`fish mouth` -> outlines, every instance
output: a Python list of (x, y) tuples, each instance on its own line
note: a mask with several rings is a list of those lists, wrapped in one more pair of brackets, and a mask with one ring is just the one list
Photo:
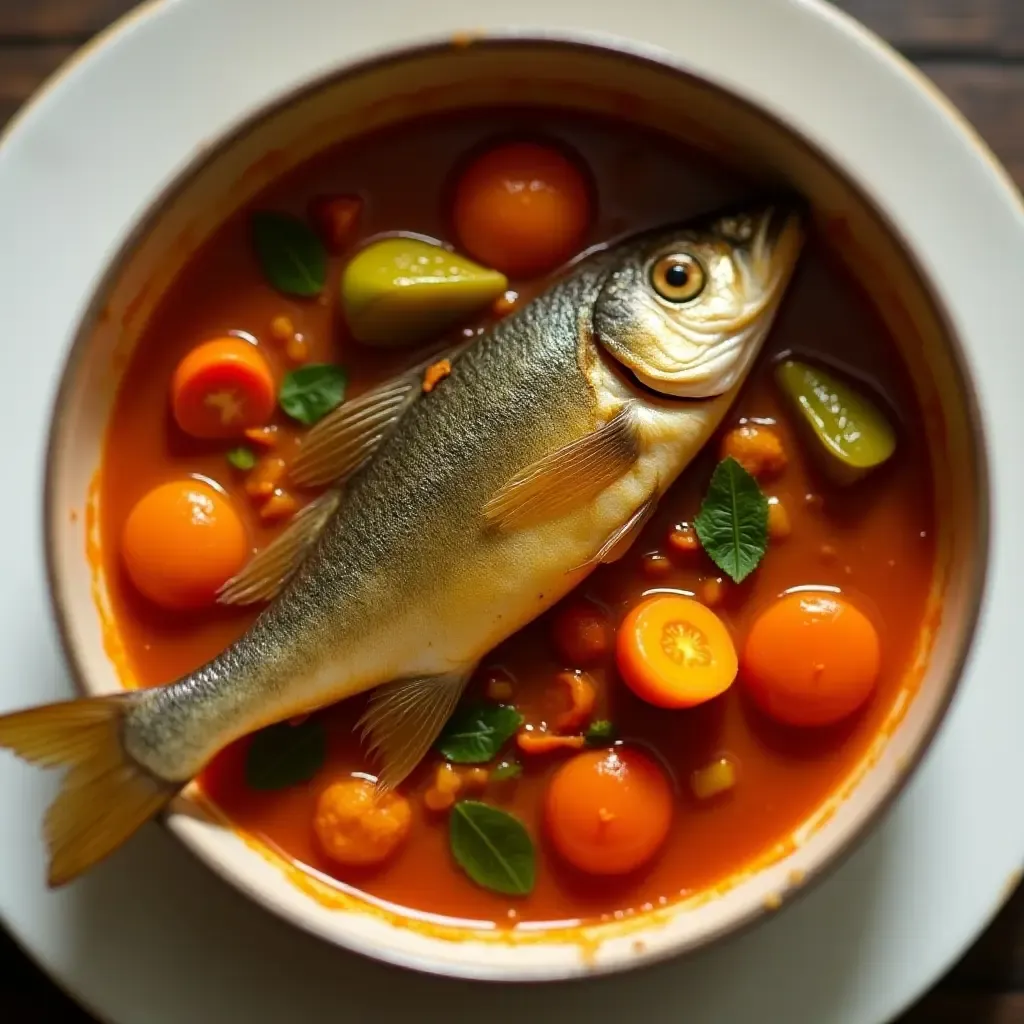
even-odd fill
[[(742, 381), (762, 346), (788, 287), (805, 242), (808, 207), (804, 200), (788, 198), (759, 204), (752, 213), (749, 207), (733, 213), (720, 213), (707, 219), (708, 229), (736, 246), (738, 270), (755, 298), (730, 320), (728, 331), (702, 348), (697, 357), (680, 370), (661, 371), (634, 363), (628, 367), (639, 386), (663, 396), (682, 399), (710, 399), (729, 392)], [(716, 334), (721, 325), (711, 325)]]

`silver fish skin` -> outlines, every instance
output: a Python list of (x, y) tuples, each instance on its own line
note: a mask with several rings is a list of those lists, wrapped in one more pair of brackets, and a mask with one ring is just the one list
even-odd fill
[[(285, 583), (249, 629), (225, 651), (183, 679), (113, 699), (70, 702), (47, 723), (43, 708), (0, 718), (0, 743), (39, 763), (79, 765), (100, 759), (99, 746), (86, 758), (71, 708), (103, 737), (103, 760), (130, 782), (125, 821), (80, 856), (72, 848), (78, 820), (66, 788), (50, 811), (51, 883), (72, 877), (119, 843), (234, 739), (265, 726), (373, 689), (364, 724), (383, 786), (399, 785), (433, 743), (475, 667), (489, 650), (562, 598), (599, 564), (621, 556), (661, 497), (718, 426), (751, 367), (778, 310), (802, 247), (804, 218), (797, 203), (772, 203), (644, 233), (582, 260), (542, 295), (453, 356), (450, 374), (426, 395), (417, 376), (339, 409), (307, 441), (326, 463), (353, 445), (365, 456), (339, 485), (322, 516), (308, 515), (284, 544), (297, 565)], [(84, 781), (75, 799), (110, 800), (117, 788)], [(74, 751), (63, 759), (54, 753), (65, 733)], [(315, 441), (343, 437), (335, 449)]]

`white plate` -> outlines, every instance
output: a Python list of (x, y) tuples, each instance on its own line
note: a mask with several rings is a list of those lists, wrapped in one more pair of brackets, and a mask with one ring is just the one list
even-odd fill
[[(767, 924), (696, 957), (623, 977), (558, 986), (489, 988), (401, 973), (343, 954), (282, 925), (202, 870), (155, 826), (76, 887), (56, 895), (44, 891), (38, 817), (51, 792), (50, 780), (5, 758), (0, 763), (0, 911), (7, 925), (54, 976), (98, 1014), (119, 1024), (398, 1020), (431, 1022), (608, 1019), (632, 1013), (643, 995), (647, 1022), (841, 1024), (888, 1020), (926, 988), (971, 942), (1008, 894), (1024, 853), (1024, 816), (1012, 813), (1024, 767), (1024, 696), (1015, 649), (1024, 536), (1010, 527), (1024, 503), (1024, 465), (1017, 452), (1019, 397), (1024, 379), (1018, 292), (1024, 257), (1024, 212), (1011, 185), (974, 137), (917, 77), (848, 20), (813, 0), (630, 0), (516, 0), (517, 24), (614, 33), (667, 47), (699, 73), (782, 114), (872, 190), (936, 279), (948, 281), (954, 323), (968, 344), (990, 441), (995, 500), (989, 592), (967, 679), (935, 746), (892, 815), (832, 877)], [(50, 620), (42, 564), (40, 500), (43, 441), (60, 359), (95, 279), (149, 195), (178, 172), (197, 147), (266, 99), (347, 59), (446, 32), (507, 26), (478, 0), (383, 0), (359, 6), (334, 0), (167, 0), (136, 15), (46, 90), (12, 130), (0, 152), (0, 382), (0, 435), (6, 438), (0, 526), (6, 542), (0, 586), (1, 708), (67, 696), (70, 690)]]

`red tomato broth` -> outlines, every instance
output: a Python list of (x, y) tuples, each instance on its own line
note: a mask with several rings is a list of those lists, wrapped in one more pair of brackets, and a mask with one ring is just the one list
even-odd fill
[[(895, 701), (918, 642), (935, 556), (931, 473), (921, 418), (894, 343), (867, 300), (817, 240), (811, 240), (769, 343), (722, 430), (746, 417), (773, 420), (789, 458), (784, 472), (761, 486), (786, 506), (791, 526), (788, 538), (772, 543), (761, 565), (741, 586), (726, 581), (718, 612), (739, 647), (754, 616), (777, 594), (796, 586), (837, 587), (869, 615), (882, 637), (882, 670), (875, 696), (852, 720), (824, 730), (787, 729), (768, 722), (745, 699), (740, 686), (698, 708), (671, 712), (643, 704), (616, 676), (612, 651), (587, 670), (598, 688), (595, 718), (611, 718), (620, 736), (654, 751), (670, 772), (679, 797), (668, 840), (656, 860), (625, 878), (588, 878), (561, 864), (547, 845), (542, 822), (546, 784), (567, 755), (516, 755), (525, 768), (522, 779), (489, 785), (480, 798), (518, 814), (539, 846), (536, 888), (525, 899), (499, 896), (474, 886), (457, 868), (448, 849), (447, 815), (426, 810), (423, 799), (440, 759), (431, 754), (403, 787), (414, 815), (408, 843), (377, 869), (342, 869), (317, 846), (312, 823), (317, 796), (329, 783), (354, 771), (372, 771), (352, 729), (365, 701), (359, 697), (321, 713), (330, 736), (328, 762), (312, 782), (276, 792), (251, 792), (244, 783), (245, 739), (222, 753), (200, 780), (206, 792), (237, 827), (266, 841), (293, 861), (412, 912), (500, 924), (619, 917), (717, 885), (787, 837), (828, 798), (876, 738)], [(242, 633), (257, 611), (219, 608), (175, 615), (158, 610), (135, 592), (121, 568), (118, 538), (132, 506), (151, 486), (195, 473), (223, 486), (244, 519), (254, 551), (269, 542), (282, 526), (262, 522), (244, 488), (244, 476), (226, 465), (224, 443), (190, 440), (174, 427), (169, 411), (168, 385), (178, 361), (198, 343), (233, 332), (256, 337), (278, 380), (289, 366), (283, 346), (271, 340), (270, 321), (286, 314), (309, 344), (309, 362), (339, 362), (350, 375), (348, 398), (423, 356), (423, 349), (367, 350), (345, 339), (335, 297), (343, 258), (331, 257), (325, 300), (292, 300), (277, 293), (258, 271), (244, 215), (232, 219), (192, 258), (151, 319), (124, 379), (108, 431), (101, 486), (101, 545), (111, 602), (132, 676), (141, 686), (164, 683), (192, 671)], [(618, 122), (554, 112), (505, 110), (426, 119), (353, 142), (322, 156), (269, 189), (258, 206), (301, 213), (317, 194), (359, 194), (365, 201), (357, 238), (401, 230), (452, 240), (444, 205), (453, 166), (503, 124), (502, 137), (548, 135), (574, 148), (590, 170), (599, 200), (587, 244), (692, 214), (751, 192), (751, 185), (678, 144)], [(839, 358), (879, 388), (900, 419), (899, 442), (891, 463), (849, 488), (835, 488), (818, 475), (771, 378), (771, 358), (786, 350)], [(666, 540), (673, 525), (693, 520), (719, 452), (716, 437), (664, 499), (639, 541), (619, 563), (598, 569), (569, 600), (585, 597), (606, 610), (613, 625), (645, 594), (662, 588), (697, 593), (703, 580), (722, 575), (703, 552), (673, 553)], [(552, 640), (552, 611), (487, 656), (471, 689), (483, 698), (487, 676), (499, 667), (513, 679), (513, 702), (534, 727), (554, 719), (568, 707), (568, 695), (554, 676), (566, 668)], [(689, 775), (725, 753), (739, 766), (737, 784), (730, 792), (704, 804), (689, 794)], [(302, 429), (277, 411), (278, 454), (293, 455)], [(644, 572), (644, 555), (667, 554), (668, 570), (655, 579)], [(544, 289), (544, 281), (510, 283), (525, 298)], [(416, 190), (408, 187), (408, 167), (416, 167)], [(296, 491), (301, 503), (315, 495)]]

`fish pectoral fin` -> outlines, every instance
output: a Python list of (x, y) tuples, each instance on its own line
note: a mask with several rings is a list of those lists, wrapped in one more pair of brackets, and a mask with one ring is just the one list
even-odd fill
[(424, 376), (428, 368), (445, 360), (453, 361), (468, 345), (464, 342), (439, 352), (429, 360), (340, 406), (317, 423), (304, 438), (298, 454), (289, 469), (289, 478), (299, 486), (314, 487), (343, 482), (364, 464), (392, 431), (403, 415), (424, 392)]
[(379, 764), (378, 787), (391, 790), (401, 783), (425, 756), (454, 710), (472, 672), (463, 670), (456, 673), (400, 680), (377, 688), (372, 695), (367, 709), (359, 721), (359, 727), (371, 753)]
[(274, 599), (298, 568), (321, 533), (327, 522), (339, 506), (341, 498), (340, 490), (332, 490), (325, 493), (300, 511), (285, 530), (268, 545), (254, 555), (242, 570), (223, 585), (217, 595), (218, 603), (229, 605), (247, 605)]
[(647, 498), (625, 523), (611, 535), (593, 557), (577, 569), (593, 568), (601, 564), (614, 562), (622, 558), (636, 540), (658, 505), (660, 495), (656, 492)]
[(632, 467), (639, 455), (640, 447), (636, 423), (631, 409), (628, 405), (597, 430), (558, 449), (517, 473), (484, 505), (483, 514), (488, 521), (501, 528), (511, 528), (554, 518), (592, 499)]

